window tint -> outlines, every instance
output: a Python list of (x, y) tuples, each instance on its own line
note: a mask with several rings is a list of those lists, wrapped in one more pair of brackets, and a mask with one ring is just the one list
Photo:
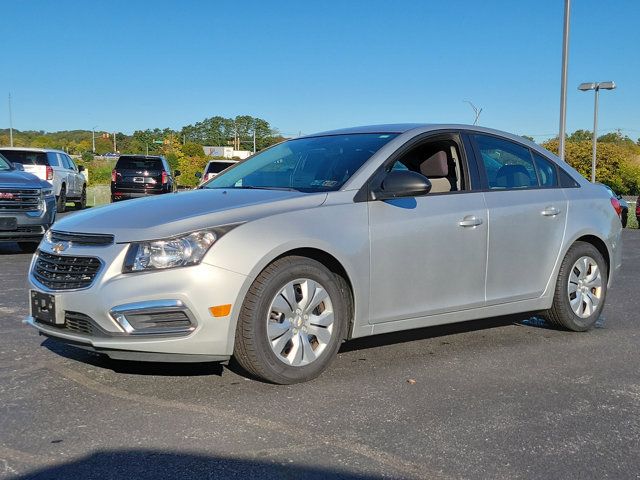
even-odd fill
[(123, 157), (121, 156), (116, 165), (116, 169), (119, 170), (123, 169), (124, 170), (128, 169), (133, 170), (160, 170), (160, 171), (164, 169), (163, 164), (160, 158), (131, 157)]
[(578, 188), (580, 185), (565, 171), (561, 168), (558, 168), (559, 174), (559, 178), (561, 187), (566, 188)]
[(19, 163), (25, 165), (48, 165), (47, 158), (47, 154), (43, 152), (20, 151), (12, 150), (0, 150), (3, 156), (13, 163)]
[(558, 185), (557, 178), (557, 174), (555, 164), (538, 153), (534, 152), (533, 155), (538, 174), (540, 186), (545, 187), (554, 187)]
[(491, 136), (479, 135), (473, 135), (481, 156), (481, 163), (485, 171), (490, 189), (518, 189), (534, 187), (538, 187), (538, 181), (531, 154), (528, 148), (506, 140)]

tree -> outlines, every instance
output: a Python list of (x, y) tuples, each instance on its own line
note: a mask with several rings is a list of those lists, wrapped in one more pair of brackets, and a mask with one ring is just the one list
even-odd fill
[(591, 132), (587, 130), (580, 129), (575, 131), (572, 134), (567, 137), (567, 140), (574, 142), (587, 141), (591, 141), (592, 139), (592, 132)]
[(184, 155), (190, 157), (200, 157), (204, 156), (204, 151), (202, 145), (196, 143), (190, 142), (192, 143), (187, 143), (182, 146), (181, 149)]
[(635, 143), (627, 136), (622, 134), (620, 130), (616, 130), (618, 131), (611, 132), (598, 137), (598, 142), (606, 143), (623, 144), (632, 145)]

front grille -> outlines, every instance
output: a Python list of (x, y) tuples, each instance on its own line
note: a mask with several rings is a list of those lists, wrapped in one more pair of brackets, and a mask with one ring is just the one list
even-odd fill
[(88, 335), (93, 335), (94, 332), (93, 323), (90, 317), (81, 313), (76, 312), (66, 311), (65, 314), (65, 323), (64, 328), (75, 333), (83, 334)]
[(85, 257), (53, 255), (45, 252), (39, 251), (32, 273), (36, 280), (51, 290), (64, 290), (85, 288), (90, 286), (102, 266), (100, 260), (94, 257)]
[(36, 189), (22, 189), (0, 188), (0, 211), (32, 211), (40, 209), (40, 190)]
[(52, 243), (63, 242), (70, 242), (75, 245), (90, 246), (106, 246), (114, 243), (114, 235), (106, 234), (95, 234), (77, 233), (58, 231), (51, 231), (50, 236), (50, 240)]

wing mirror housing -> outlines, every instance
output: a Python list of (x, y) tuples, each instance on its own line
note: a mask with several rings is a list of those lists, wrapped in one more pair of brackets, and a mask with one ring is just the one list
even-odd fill
[(174, 173), (174, 177), (177, 177), (181, 175), (181, 171), (179, 170), (175, 170)]
[(428, 178), (416, 172), (403, 170), (401, 171), (391, 171), (386, 174), (379, 187), (371, 191), (373, 200), (383, 200), (397, 198), (422, 196), (426, 195), (430, 192), (432, 185)]
[(82, 165), (78, 165), (78, 171), (81, 172), (85, 171), (85, 167)]
[(198, 171), (198, 172), (195, 173), (195, 177), (199, 179), (202, 178), (202, 173)]

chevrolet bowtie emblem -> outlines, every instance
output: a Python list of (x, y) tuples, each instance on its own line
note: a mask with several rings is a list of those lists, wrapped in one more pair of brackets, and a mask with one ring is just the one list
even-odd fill
[(53, 252), (58, 253), (60, 253), (66, 250), (69, 246), (69, 244), (67, 243), (55, 243), (52, 248)]

